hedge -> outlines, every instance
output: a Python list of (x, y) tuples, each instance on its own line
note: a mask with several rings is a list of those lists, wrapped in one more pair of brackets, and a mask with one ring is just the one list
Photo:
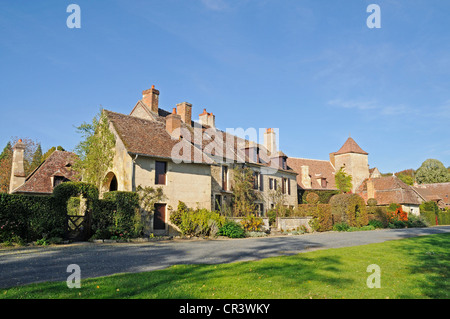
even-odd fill
[(11, 241), (32, 241), (43, 238), (43, 236), (49, 237), (63, 237), (66, 222), (65, 215), (56, 214), (55, 203), (53, 196), (34, 196), (10, 194), (0, 194), (0, 242)]
[(91, 227), (95, 238), (108, 239), (112, 237), (123, 238), (123, 239), (142, 236), (143, 227), (139, 210), (139, 197), (137, 193), (133, 192), (114, 191), (103, 194), (103, 199), (97, 201), (97, 206), (92, 215)]
[(368, 224), (368, 216), (365, 203), (363, 198), (356, 194), (341, 194), (333, 196), (330, 200), (331, 210), (333, 217), (333, 223), (346, 223), (352, 227), (360, 227), (364, 226)]
[(318, 195), (319, 197), (319, 203), (324, 204), (328, 204), (331, 198), (335, 195), (339, 194), (339, 190), (299, 190), (298, 199), (299, 197), (299, 204), (311, 204), (307, 202), (306, 198), (310, 193), (314, 193)]
[(93, 185), (81, 182), (68, 182), (58, 185), (50, 196), (37, 196), (13, 194), (0, 194), (0, 242), (13, 241), (17, 242), (22, 241), (30, 242), (45, 238), (59, 237), (63, 239), (66, 235), (68, 207), (71, 211), (71, 215), (79, 205), (79, 195), (86, 199), (86, 214), (90, 221), (91, 228), (87, 232), (88, 237), (95, 232), (96, 238), (108, 238), (115, 236), (126, 238), (140, 236), (143, 228), (139, 212), (139, 198), (137, 193), (129, 192), (112, 192), (104, 194), (104, 199), (98, 199), (98, 189)]

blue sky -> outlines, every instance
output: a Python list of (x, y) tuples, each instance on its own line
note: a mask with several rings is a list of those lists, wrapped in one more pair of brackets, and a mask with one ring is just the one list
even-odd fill
[[(438, 0), (385, 1), (341, 0), (302, 1), (298, 0), (207, 0), (61, 1), (10, 1), (0, 0), (0, 148), (14, 136), (30, 138), (41, 142), (44, 150), (59, 144), (72, 151), (81, 138), (73, 127), (93, 118), (101, 107), (127, 114), (141, 97), (141, 92), (154, 84), (160, 91), (160, 107), (170, 110), (178, 103), (185, 101), (193, 103), (193, 118), (197, 120), (204, 107), (216, 115), (216, 126), (222, 128), (274, 127), (280, 129), (280, 148), (289, 156), (328, 160), (328, 154), (339, 149), (350, 134), (369, 155), (369, 164), (383, 172), (389, 172), (418, 167), (426, 158), (437, 158), (450, 167), (450, 2)], [(81, 29), (70, 29), (66, 27), (67, 5), (77, 3), (81, 9)], [(373, 2), (381, 7), (381, 29), (368, 29), (366, 7)]]

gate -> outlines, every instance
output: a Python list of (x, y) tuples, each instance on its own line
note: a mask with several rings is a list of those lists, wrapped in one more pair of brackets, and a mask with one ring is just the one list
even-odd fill
[(86, 207), (86, 203), (85, 199), (78, 197), (71, 197), (68, 202), (67, 206), (66, 225), (66, 238), (70, 240), (77, 241), (84, 241), (88, 240), (91, 234), (90, 230), (91, 228), (91, 220), (89, 211)]

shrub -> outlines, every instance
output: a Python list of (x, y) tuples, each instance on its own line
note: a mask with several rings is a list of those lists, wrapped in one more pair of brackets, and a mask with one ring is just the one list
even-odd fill
[(330, 200), (331, 210), (333, 217), (334, 223), (340, 223), (344, 222), (353, 227), (359, 227), (364, 226), (368, 224), (368, 217), (365, 203), (362, 197), (356, 194), (340, 194), (333, 196)]
[(0, 242), (31, 242), (45, 237), (60, 236), (64, 235), (66, 220), (65, 213), (61, 215), (55, 212), (55, 201), (53, 196), (33, 196), (13, 194), (0, 194)]
[(333, 225), (333, 230), (336, 231), (348, 231), (350, 227), (347, 223), (343, 222), (344, 223), (338, 223)]
[(219, 233), (219, 235), (225, 236), (231, 238), (244, 238), (245, 236), (245, 231), (243, 227), (239, 224), (233, 221), (229, 220), (225, 222), (225, 224), (220, 228)]
[(407, 220), (406, 225), (408, 228), (423, 227), (427, 227), (428, 225), (426, 221), (422, 216), (410, 215), (408, 218), (408, 222)]
[(269, 219), (269, 226), (271, 226), (275, 224), (276, 222), (277, 214), (275, 210), (270, 210), (267, 212), (267, 216)]
[(369, 200), (368, 198), (367, 204), (368, 206), (373, 207), (377, 206), (377, 200), (374, 198), (370, 198)]
[(381, 221), (374, 219), (373, 219), (369, 221), (368, 225), (370, 225), (374, 227), (375, 228), (383, 228), (385, 227), (383, 223)]
[(250, 232), (259, 232), (264, 224), (263, 219), (260, 217), (256, 217), (256, 216), (252, 214), (250, 215), (241, 221), (241, 223), (245, 231)]
[(181, 212), (181, 220), (178, 226), (182, 235), (187, 236), (215, 236), (219, 232), (220, 228), (224, 225), (225, 221), (225, 217), (216, 212), (212, 212), (206, 209), (199, 209), (195, 210), (190, 209)]
[(450, 210), (445, 210), (447, 211), (440, 211), (438, 214), (438, 219), (439, 225), (450, 225)]
[(303, 193), (299, 193), (299, 199), (301, 204), (309, 204), (311, 203), (307, 201), (306, 197), (312, 192), (313, 192), (319, 196), (319, 198), (318, 203), (327, 204), (328, 204), (331, 197), (340, 193), (336, 190), (318, 190), (314, 191), (310, 190), (304, 190)]
[(307, 194), (306, 199), (306, 203), (309, 204), (315, 205), (316, 204), (319, 202), (319, 195), (313, 192), (311, 192)]
[(397, 229), (398, 228), (404, 228), (406, 227), (406, 223), (403, 221), (399, 220), (395, 220), (391, 222), (390, 222), (388, 227), (391, 228)]

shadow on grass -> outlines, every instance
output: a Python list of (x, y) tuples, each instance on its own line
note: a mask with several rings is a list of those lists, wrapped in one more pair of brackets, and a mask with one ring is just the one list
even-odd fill
[[(238, 299), (253, 298), (261, 299), (268, 298), (307, 298), (308, 291), (316, 284), (334, 286), (339, 289), (352, 284), (354, 280), (338, 277), (341, 262), (339, 257), (332, 256), (309, 258), (302, 255), (271, 258), (255, 262), (238, 262), (227, 264), (213, 265), (176, 265), (167, 269), (143, 273), (129, 274), (121, 274), (100, 278), (90, 278), (82, 281), (82, 289), (68, 289), (65, 282), (57, 282), (20, 287), (12, 292), (23, 298), (99, 298), (103, 299), (122, 298), (181, 299), (204, 298)], [(318, 295), (308, 295), (314, 297), (322, 297)], [(7, 297), (18, 298), (11, 295)]]
[[(412, 238), (406, 243), (398, 247), (397, 249), (408, 252), (413, 259), (414, 263), (408, 266), (411, 276), (417, 276), (416, 286), (420, 289), (423, 296), (434, 299), (445, 299), (449, 298), (450, 286), (449, 278), (450, 274), (450, 234), (436, 235)], [(407, 294), (399, 297), (402, 298), (411, 298)]]

